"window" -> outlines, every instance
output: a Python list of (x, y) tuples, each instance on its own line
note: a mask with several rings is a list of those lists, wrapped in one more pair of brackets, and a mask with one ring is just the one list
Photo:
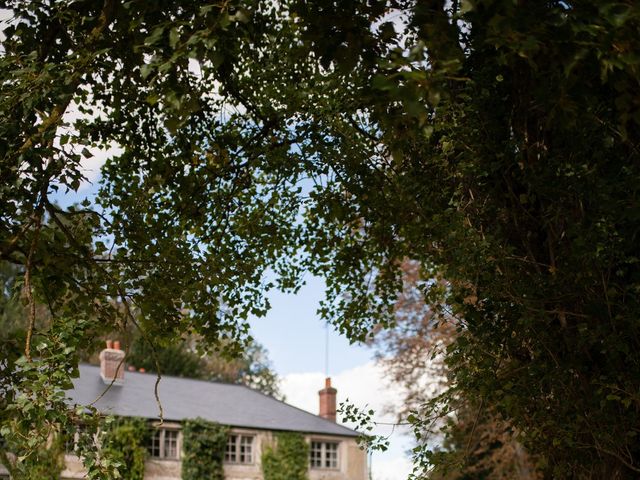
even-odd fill
[(317, 468), (338, 469), (338, 448), (339, 444), (338, 442), (334, 442), (312, 441), (310, 451), (310, 464), (312, 468)]
[(178, 438), (179, 432), (178, 430), (164, 429), (157, 429), (152, 433), (151, 442), (148, 449), (150, 456), (156, 458), (177, 460), (179, 456)]
[(253, 463), (253, 446), (254, 436), (248, 435), (231, 434), (228, 438), (225, 453), (225, 462), (232, 463), (250, 464)]

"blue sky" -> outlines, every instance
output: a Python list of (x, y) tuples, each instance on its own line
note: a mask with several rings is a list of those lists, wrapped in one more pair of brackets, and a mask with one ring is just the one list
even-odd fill
[(329, 327), (327, 342), (327, 324), (317, 318), (316, 311), (323, 296), (324, 282), (317, 277), (307, 276), (305, 286), (296, 294), (286, 294), (276, 291), (269, 295), (272, 305), (271, 311), (263, 318), (255, 318), (250, 321), (254, 337), (268, 349), (275, 368), (282, 375), (307, 371), (325, 371), (325, 349), (327, 343), (329, 356), (328, 367), (329, 374), (358, 366), (370, 360), (372, 352), (370, 347), (356, 344), (350, 344), (348, 340), (335, 331), (333, 327)]

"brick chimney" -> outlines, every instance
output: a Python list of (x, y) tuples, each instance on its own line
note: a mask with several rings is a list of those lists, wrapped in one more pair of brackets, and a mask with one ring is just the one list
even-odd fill
[(319, 412), (319, 416), (332, 421), (336, 423), (336, 400), (337, 390), (331, 386), (331, 378), (325, 378), (325, 388), (319, 391), (319, 404), (320, 408)]
[(125, 352), (121, 350), (119, 341), (115, 341), (107, 340), (105, 349), (101, 351), (99, 356), (100, 362), (100, 374), (102, 379), (105, 384), (121, 385), (124, 383), (124, 379), (125, 363), (124, 365)]

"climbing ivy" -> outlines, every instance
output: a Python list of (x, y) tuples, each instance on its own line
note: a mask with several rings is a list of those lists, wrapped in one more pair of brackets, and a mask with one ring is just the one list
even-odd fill
[(264, 476), (264, 480), (308, 480), (308, 466), (309, 446), (301, 434), (288, 432), (276, 434), (276, 438), (275, 447), (269, 446), (266, 447), (262, 456), (262, 468)]
[(119, 464), (118, 470), (122, 478), (130, 480), (142, 480), (144, 476), (145, 461), (147, 456), (147, 451), (146, 447), (149, 437), (149, 430), (146, 420), (139, 418), (121, 418), (114, 419), (111, 423), (106, 425), (106, 429), (102, 452), (106, 458)]
[(182, 480), (199, 480), (205, 478), (209, 480), (223, 480), (224, 476), (223, 467), (223, 461), (228, 432), (228, 427), (198, 418), (194, 420), (187, 420), (183, 425), (183, 447)]

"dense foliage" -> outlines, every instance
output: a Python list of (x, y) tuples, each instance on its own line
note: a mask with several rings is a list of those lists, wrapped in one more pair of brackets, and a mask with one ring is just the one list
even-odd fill
[[(421, 278), (420, 264), (406, 260), (402, 265), (403, 287), (394, 308), (396, 321), (393, 327), (379, 331), (373, 342), (378, 363), (383, 369), (391, 385), (402, 393), (402, 403), (396, 412), (401, 423), (422, 410), (424, 406), (448, 389), (450, 373), (446, 365), (446, 351), (455, 341), (458, 335), (456, 319), (452, 318), (443, 323), (424, 301), (419, 285)], [(536, 480), (542, 477), (537, 465), (537, 459), (524, 448), (518, 431), (490, 404), (482, 405), (474, 398), (457, 391), (448, 409), (453, 413), (437, 420), (416, 439), (418, 445), (426, 443), (439, 446), (429, 478), (444, 480), (482, 479), (487, 480)], [(370, 435), (373, 428), (372, 417), (353, 405), (343, 405), (344, 414), (357, 421), (357, 428), (362, 431), (369, 447), (379, 449), (394, 439)]]
[[(9, 372), (15, 368), (15, 361), (21, 356), (24, 343), (24, 334), (26, 325), (23, 306), (13, 295), (15, 291), (16, 270), (12, 265), (2, 262), (0, 266), (0, 275), (2, 290), (0, 297), (0, 356), (2, 368), (0, 368), (0, 389), (4, 392), (10, 392), (9, 387), (13, 381)], [(7, 393), (0, 397), (0, 422), (4, 425), (10, 415), (7, 408), (13, 400), (11, 395)], [(3, 439), (0, 443), (0, 454), (3, 458), (2, 463), (9, 463), (4, 457), (6, 453), (6, 443)], [(16, 319), (23, 320), (17, 324)], [(0, 431), (0, 439), (3, 435)]]
[(204, 478), (214, 480), (224, 480), (223, 463), (228, 433), (228, 427), (200, 419), (185, 421), (182, 426), (183, 439), (182, 444), (183, 453), (182, 460), (182, 480), (198, 480)]
[(3, 439), (2, 445), (0, 447), (0, 462), (8, 471), (12, 479), (19, 480), (40, 480), (46, 478), (60, 478), (60, 475), (64, 468), (64, 443), (60, 432), (52, 432), (52, 435), (46, 445), (18, 464), (10, 452), (12, 452), (17, 443), (8, 438)]
[(308, 480), (309, 445), (301, 434), (289, 432), (283, 432), (274, 435), (275, 445), (265, 447), (262, 454), (262, 469), (265, 480)]
[[(20, 267), (22, 296), (28, 308), (21, 366), (8, 372), (13, 390), (21, 393), (13, 401), (13, 416), (2, 424), (15, 434), (19, 428), (31, 429), (33, 436), (18, 449), (22, 459), (45, 442), (51, 423), (60, 424), (67, 413), (63, 393), (76, 373), (79, 349), (106, 329), (127, 329), (134, 324), (147, 340), (168, 339), (183, 333), (200, 335), (204, 351), (217, 346), (229, 355), (238, 354), (248, 338), (246, 316), (265, 312), (264, 292), (273, 286), (263, 278), (268, 267), (276, 273), (280, 287), (294, 289), (299, 286), (283, 259), (293, 252), (291, 242), (299, 228), (295, 226), (296, 211), (289, 200), (294, 195), (279, 188), (286, 179), (259, 157), (265, 143), (277, 159), (287, 153), (259, 118), (237, 113), (243, 95), (233, 77), (250, 60), (245, 51), (267, 51), (269, 39), (259, 40), (277, 14), (262, 3), (201, 5), (196, 2), (155, 3), (109, 0), (73, 2), (0, 2), (0, 7), (11, 9), (0, 58), (1, 121), (0, 170), (0, 258)], [(57, 203), (65, 190), (78, 190), (82, 177), (82, 161), (112, 147), (111, 156), (118, 160), (106, 167), (100, 200), (62, 208)], [(35, 319), (35, 305), (45, 305), (54, 319), (49, 328), (39, 328)], [(94, 463), (88, 466), (100, 472), (101, 466)]]
[[(238, 354), (248, 339), (247, 315), (262, 315), (269, 307), (265, 294), (271, 288), (298, 290), (305, 270), (326, 277), (328, 297), (319, 312), (353, 340), (364, 339), (374, 326), (392, 324), (403, 262), (407, 257), (422, 265), (421, 291), (438, 322), (454, 319), (458, 334), (446, 353), (452, 388), (435, 402), (420, 407), (410, 417), (419, 433), (430, 427), (433, 414), (447, 413), (462, 395), (508, 420), (550, 478), (634, 478), (639, 473), (640, 369), (638, 241), (640, 61), (637, 44), (640, 10), (638, 3), (603, 0), (516, 2), (509, 0), (397, 0), (235, 1), (219, 3), (94, 0), (47, 2), (3, 0), (0, 6), (12, 10), (0, 61), (0, 258), (19, 266), (27, 316), (23, 356), (7, 380), (21, 393), (8, 401), (13, 416), (2, 425), (11, 431), (30, 428), (33, 439), (44, 441), (50, 424), (63, 422), (65, 406), (61, 393), (76, 372), (78, 349), (105, 326), (124, 329), (134, 323), (149, 341), (197, 333), (204, 346)], [(84, 163), (101, 152), (107, 156), (97, 197), (72, 207), (61, 207), (62, 192), (81, 188)], [(426, 474), (437, 459), (425, 444), (415, 450), (416, 475)], [(48, 329), (38, 329), (35, 308), (39, 302), (54, 319)], [(35, 440), (20, 447), (25, 454), (37, 447)]]
[(145, 463), (148, 453), (147, 449), (150, 434), (147, 420), (140, 418), (117, 418), (107, 425), (102, 436), (101, 455), (118, 464), (118, 470), (120, 477), (129, 480), (140, 480), (144, 478)]
[[(489, 405), (515, 425), (528, 449), (542, 457), (543, 471), (556, 478), (632, 478), (637, 475), (638, 441), (638, 341), (637, 194), (639, 185), (637, 96), (639, 56), (634, 41), (640, 22), (640, 11), (635, 3), (478, 1), (465, 3), (419, 2), (408, 14), (410, 54), (381, 57), (373, 33), (347, 31), (340, 39), (352, 50), (361, 49), (356, 69), (335, 53), (336, 36), (322, 36), (319, 21), (312, 32), (315, 51), (346, 70), (342, 90), (368, 85), (350, 97), (357, 107), (342, 101), (332, 126), (336, 145), (350, 156), (331, 158), (343, 195), (333, 197), (341, 206), (323, 211), (333, 255), (340, 269), (330, 267), (332, 277), (350, 285), (342, 310), (357, 317), (375, 314), (396, 267), (404, 257), (416, 259), (424, 266), (423, 292), (442, 322), (454, 316), (461, 333), (446, 353), (454, 387), (436, 403), (412, 416), (418, 433), (428, 429), (434, 415), (455, 407), (458, 393), (471, 398), (479, 410)], [(424, 447), (416, 459), (419, 472), (426, 472), (436, 458)], [(314, 2), (305, 16), (313, 23), (321, 9), (338, 8), (334, 2)], [(366, 6), (360, 2), (340, 2), (340, 7), (357, 16)], [(357, 117), (357, 109), (367, 109), (369, 123), (349, 126)], [(356, 227), (336, 240), (335, 231), (346, 224)], [(372, 284), (362, 282), (368, 272), (377, 273)], [(363, 148), (367, 135), (375, 136), (368, 151)]]

